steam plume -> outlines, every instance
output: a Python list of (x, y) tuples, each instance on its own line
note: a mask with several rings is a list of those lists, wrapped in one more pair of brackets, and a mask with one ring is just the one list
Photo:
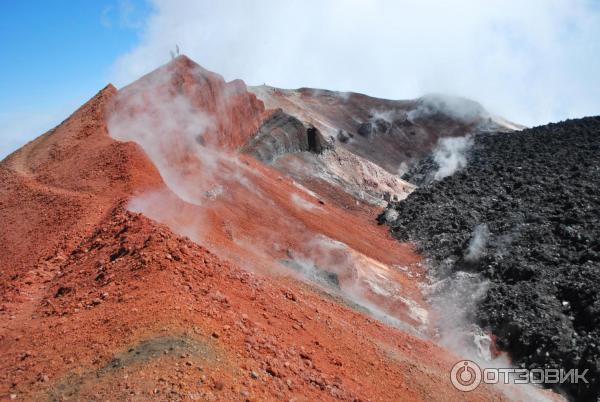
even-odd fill
[(457, 171), (467, 166), (467, 162), (466, 153), (473, 143), (473, 139), (469, 136), (463, 137), (448, 137), (440, 138), (434, 153), (434, 159), (439, 167), (434, 176), (434, 180), (439, 180), (452, 175)]
[(479, 259), (484, 252), (489, 238), (489, 230), (486, 224), (477, 225), (473, 231), (472, 237), (470, 241), (467, 253), (465, 256), (465, 260), (470, 261), (475, 261)]

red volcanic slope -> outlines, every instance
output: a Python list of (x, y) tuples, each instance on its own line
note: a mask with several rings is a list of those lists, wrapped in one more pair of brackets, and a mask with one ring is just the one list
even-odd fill
[[(115, 88), (109, 85), (60, 125), (22, 148), (0, 163), (0, 237), (4, 252), (0, 259), (0, 397), (21, 400), (435, 400), (503, 400), (494, 388), (481, 387), (473, 393), (461, 394), (448, 381), (448, 372), (457, 358), (432, 343), (377, 321), (349, 303), (343, 292), (338, 294), (287, 275), (278, 261), (289, 253), (301, 253), (304, 240), (320, 234), (347, 245), (355, 271), (339, 272), (341, 289), (351, 277), (369, 265), (389, 274), (389, 264), (400, 263), (418, 271), (418, 258), (408, 246), (395, 244), (373, 221), (372, 209), (358, 206), (352, 212), (338, 206), (339, 200), (326, 199), (324, 205), (277, 172), (245, 156), (239, 159), (254, 180), (248, 188), (227, 180), (226, 196), (201, 204), (183, 200), (163, 180), (162, 173), (138, 144), (113, 140), (107, 132), (107, 112), (123, 106)], [(238, 82), (226, 84), (216, 75), (203, 71), (183, 56), (165, 68), (182, 67), (175, 82), (164, 83), (164, 90), (188, 97), (194, 106), (221, 116), (211, 132), (221, 149), (232, 150), (250, 138), (266, 114), (261, 103)], [(169, 197), (174, 208), (159, 215), (167, 226), (125, 209), (131, 200), (146, 196), (149, 191)], [(202, 233), (189, 232), (197, 243), (172, 231), (182, 231), (181, 221), (198, 214), (204, 216)], [(417, 284), (397, 272), (392, 278), (415, 303), (420, 303)], [(396, 318), (411, 321), (404, 306), (387, 306), (373, 295), (366, 295)], [(263, 243), (275, 236), (282, 247), (276, 251)], [(247, 189), (256, 187), (266, 200), (264, 205)], [(304, 208), (292, 194), (317, 208)], [(247, 260), (258, 273), (242, 269)], [(243, 245), (242, 239), (254, 240), (254, 248)], [(218, 99), (235, 99), (223, 108)], [(143, 103), (139, 110), (129, 109), (128, 113), (145, 113)], [(151, 75), (132, 85), (142, 85)], [(190, 157), (191, 166), (199, 162)]]
[(159, 68), (120, 90), (114, 107), (122, 114), (138, 116), (166, 101), (176, 101), (182, 98), (189, 100), (190, 108), (208, 115), (217, 116), (202, 135), (205, 141), (222, 148), (234, 150), (247, 142), (257, 131), (261, 123), (268, 114), (262, 101), (258, 100), (254, 94), (248, 92), (243, 81), (235, 80), (227, 83), (221, 76), (205, 69), (185, 56), (179, 56), (174, 61)]
[[(287, 177), (246, 155), (233, 153), (227, 139), (249, 137), (245, 132), (226, 130), (219, 134), (226, 144), (221, 146), (212, 129), (224, 125), (221, 120), (228, 119), (229, 113), (220, 112), (239, 108), (239, 99), (255, 102), (253, 95), (238, 94), (229, 101), (224, 101), (222, 95), (209, 90), (218, 84), (209, 84), (213, 80), (228, 88), (219, 76), (205, 71), (187, 59), (179, 58), (172, 63), (151, 73), (119, 93), (109, 123), (110, 132), (119, 138), (138, 142), (155, 163), (166, 183), (166, 188), (134, 198), (131, 203), (131, 208), (168, 225), (175, 230), (210, 248), (214, 252), (247, 268), (260, 271), (289, 272), (289, 265), (299, 270), (313, 269), (313, 264), (337, 276), (336, 286), (349, 297), (365, 304), (375, 303), (379, 309), (412, 326), (424, 326), (424, 306), (409, 269), (415, 270), (418, 259), (407, 245), (397, 245), (382, 228), (374, 226), (370, 221), (376, 213), (370, 208), (370, 214), (353, 214), (328, 202), (324, 202)], [(195, 107), (201, 94), (203, 103), (220, 104), (219, 108)], [(389, 298), (386, 294), (396, 292), (396, 288), (402, 288), (402, 297)], [(401, 265), (407, 271), (399, 272), (393, 265)], [(196, 91), (197, 85), (204, 85), (205, 91)], [(348, 225), (356, 230), (347, 230)]]

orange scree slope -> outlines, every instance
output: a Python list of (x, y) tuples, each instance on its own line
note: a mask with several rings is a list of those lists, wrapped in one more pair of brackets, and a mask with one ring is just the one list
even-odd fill
[[(485, 386), (465, 395), (454, 390), (447, 376), (457, 358), (426, 339), (429, 323), (418, 283), (422, 274), (418, 257), (409, 246), (396, 243), (374, 222), (376, 208), (352, 199), (347, 193), (332, 198), (332, 189), (307, 188), (276, 170), (235, 151), (255, 134), (270, 112), (238, 81), (226, 83), (218, 75), (207, 72), (183, 56), (166, 66), (169, 75), (150, 75), (120, 91), (109, 85), (57, 127), (28, 144), (0, 163), (0, 240), (4, 250), (0, 260), (0, 398), (23, 400), (390, 400), (504, 400), (496, 390)], [(109, 136), (109, 121), (124, 110), (134, 121), (154, 105), (152, 96), (161, 101), (184, 102), (184, 107), (201, 114), (202, 138), (187, 136), (186, 126), (175, 125), (159, 150), (149, 148), (157, 140), (149, 129), (147, 141), (137, 136), (121, 142)], [(129, 91), (135, 91), (136, 104), (126, 104)], [(130, 126), (128, 133), (141, 129)]]

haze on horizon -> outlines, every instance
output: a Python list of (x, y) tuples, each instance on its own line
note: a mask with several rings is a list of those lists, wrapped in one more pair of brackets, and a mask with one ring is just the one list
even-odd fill
[[(31, 67), (2, 75), (10, 91), (0, 94), (0, 158), (58, 123), (109, 81), (121, 87), (168, 61), (177, 44), (182, 52), (206, 68), (222, 74), (227, 80), (240, 78), (250, 85), (266, 84), (285, 88), (310, 87), (359, 92), (374, 96), (395, 99), (413, 98), (432, 92), (463, 96), (480, 102), (491, 112), (528, 126), (600, 113), (600, 3), (589, 0), (533, 0), (525, 2), (513, 0), (491, 0), (484, 3), (473, 0), (438, 1), (370, 0), (289, 1), (259, 0), (249, 2), (238, 0), (209, 1), (159, 0), (108, 0), (86, 10), (78, 10), (98, 24), (98, 32), (93, 34), (57, 24), (53, 25), (58, 34), (78, 42), (86, 41), (86, 47), (75, 47), (67, 40), (55, 52), (66, 52), (60, 63), (77, 66), (87, 57), (96, 57), (94, 65), (80, 68), (76, 77), (55, 73), (45, 65), (56, 61), (49, 58), (38, 58), (35, 51), (19, 44), (31, 38), (13, 37), (10, 53), (35, 64)], [(11, 81), (26, 82), (38, 73), (46, 78), (34, 88), (10, 86)], [(115, 45), (107, 52), (101, 31), (115, 36)], [(43, 14), (50, 5), (38, 3), (35, 12)], [(46, 38), (29, 31), (41, 46)], [(19, 22), (24, 27), (34, 23), (25, 19)], [(27, 96), (15, 96), (17, 91), (23, 91)], [(4, 36), (13, 34), (5, 27)], [(8, 11), (1, 20), (12, 17)], [(71, 89), (57, 92), (56, 87)]]

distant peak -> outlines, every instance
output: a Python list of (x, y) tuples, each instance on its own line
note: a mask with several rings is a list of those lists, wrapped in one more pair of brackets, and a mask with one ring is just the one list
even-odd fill
[(100, 90), (100, 93), (115, 93), (117, 92), (117, 88), (111, 83), (108, 83), (105, 87)]
[(171, 60), (170, 62), (165, 65), (169, 68), (172, 68), (176, 70), (192, 70), (200, 68), (203, 68), (197, 63), (185, 55), (179, 55)]
[(118, 91), (116, 87), (110, 83), (103, 88), (94, 95), (87, 103), (82, 106), (83, 107), (89, 104), (94, 104), (99, 101), (104, 101), (111, 98), (115, 95), (116, 95)]
[(166, 67), (171, 69), (180, 74), (185, 75), (191, 74), (197, 77), (202, 77), (208, 79), (214, 80), (215, 79), (220, 80), (224, 79), (220, 75), (216, 73), (205, 68), (195, 61), (185, 55), (179, 55), (166, 65)]
[(171, 63), (180, 63), (187, 64), (198, 65), (198, 64), (186, 55), (182, 54), (183, 55), (179, 55), (172, 59)]

